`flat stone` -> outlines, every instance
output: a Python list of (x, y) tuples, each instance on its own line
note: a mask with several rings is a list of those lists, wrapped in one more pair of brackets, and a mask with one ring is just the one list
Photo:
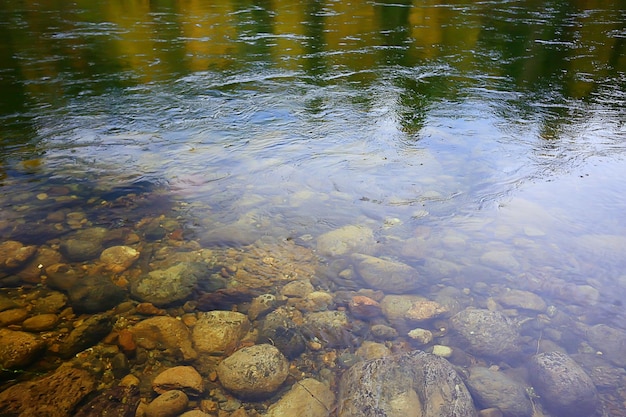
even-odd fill
[(36, 246), (27, 246), (17, 241), (5, 241), (0, 244), (0, 271), (12, 271), (24, 265), (31, 257), (35, 255), (37, 248)]
[(7, 310), (0, 312), (0, 327), (5, 327), (13, 324), (17, 324), (23, 322), (27, 318), (29, 314), (27, 310), (23, 308), (18, 308), (14, 309)]
[(435, 319), (441, 317), (449, 312), (446, 307), (434, 301), (428, 300), (421, 300), (413, 303), (411, 307), (405, 312), (404, 317), (409, 320), (419, 322), (423, 322)]
[(144, 302), (149, 302), (160, 307), (167, 306), (174, 303), (185, 301), (192, 293), (198, 283), (198, 280), (209, 275), (209, 271), (205, 264), (196, 262), (182, 262), (163, 270), (156, 270), (151, 272), (136, 279), (131, 282), (131, 294), (136, 298)]

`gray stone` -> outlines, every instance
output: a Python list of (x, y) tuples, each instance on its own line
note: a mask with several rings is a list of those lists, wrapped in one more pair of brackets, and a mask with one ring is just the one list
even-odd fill
[(450, 320), (451, 327), (456, 333), (461, 343), (470, 353), (481, 356), (503, 360), (517, 360), (520, 353), (520, 347), (519, 342), (520, 336), (517, 327), (512, 323), (500, 312), (481, 309), (466, 309), (453, 316)]
[(209, 271), (205, 264), (193, 262), (182, 262), (164, 270), (155, 270), (132, 281), (131, 286), (131, 294), (136, 298), (145, 302), (149, 302), (158, 306), (166, 306), (175, 303), (185, 301), (192, 293), (197, 284), (199, 279), (209, 275)]
[(587, 329), (587, 336), (589, 344), (599, 351), (603, 352), (603, 356), (615, 365), (621, 367), (626, 367), (626, 332), (608, 326), (603, 324), (598, 324)]
[(329, 416), (334, 404), (335, 397), (331, 390), (323, 383), (311, 378), (307, 378), (297, 382), (292, 386), (290, 390), (268, 409), (266, 417), (325, 417)]
[(600, 404), (596, 388), (591, 379), (579, 365), (568, 355), (560, 352), (547, 352), (534, 356), (531, 360), (529, 366), (531, 381), (536, 392), (540, 397), (543, 404), (555, 415), (566, 417), (587, 417), (595, 413)]
[(525, 387), (505, 374), (500, 372), (483, 367), (472, 367), (470, 370), (470, 375), (466, 382), (466, 384), (477, 404), (483, 408), (496, 408), (500, 409), (504, 417), (530, 417), (533, 412), (533, 406), (527, 395)]
[(108, 310), (116, 306), (126, 298), (126, 291), (116, 285), (107, 276), (102, 276), (88, 275), (75, 283), (68, 291), (69, 303), (76, 313), (96, 313)]
[(534, 293), (528, 291), (518, 290), (510, 290), (500, 295), (497, 299), (499, 303), (508, 308), (513, 308), (538, 312), (544, 312), (547, 307), (546, 303), (541, 297)]
[(60, 249), (62, 255), (68, 260), (74, 262), (81, 262), (97, 258), (103, 250), (102, 244), (108, 229), (97, 227), (92, 228), (78, 231), (65, 241), (61, 242)]
[(238, 350), (219, 364), (217, 368), (217, 373), (220, 381), (227, 390), (240, 397), (248, 399), (256, 399), (266, 397), (276, 392), (286, 379), (289, 371), (289, 363), (282, 353), (274, 346), (267, 344), (260, 344)]
[(306, 342), (298, 327), (284, 309), (279, 309), (266, 316), (260, 327), (258, 339), (260, 343), (270, 343), (277, 347), (287, 358), (292, 359), (297, 357), (305, 351), (306, 347)]
[(305, 329), (329, 347), (350, 347), (355, 345), (355, 338), (350, 329), (350, 321), (347, 315), (344, 311), (324, 311), (311, 313), (305, 316)]
[(369, 253), (376, 243), (371, 229), (365, 226), (349, 225), (320, 235), (317, 240), (317, 249), (320, 254), (324, 256), (336, 256), (349, 254), (357, 252), (362, 253)]
[(339, 384), (338, 417), (473, 417), (477, 416), (471, 397), (463, 382), (447, 360), (421, 351), (416, 351), (404, 355), (388, 357), (357, 363), (344, 373)]
[(398, 294), (408, 293), (424, 286), (425, 283), (416, 270), (410, 266), (403, 263), (361, 254), (356, 254), (351, 256), (354, 262), (356, 270), (365, 283), (375, 289), (378, 289), (387, 293)]

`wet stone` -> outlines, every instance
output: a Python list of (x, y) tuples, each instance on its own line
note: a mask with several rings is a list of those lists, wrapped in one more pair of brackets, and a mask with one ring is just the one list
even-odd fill
[(192, 344), (191, 332), (185, 324), (174, 318), (166, 316), (159, 316), (149, 318), (138, 323), (128, 330), (134, 335), (137, 345), (149, 350), (156, 349), (162, 350), (164, 354), (172, 358), (187, 361), (196, 359), (198, 355)]
[(226, 351), (235, 349), (241, 340), (247, 333), (252, 326), (246, 315), (238, 312), (226, 311), (213, 311), (198, 314), (198, 320), (193, 329), (192, 333), (193, 343), (198, 352), (205, 353), (222, 354)]
[(76, 412), (73, 417), (135, 417), (137, 408), (141, 399), (139, 389), (135, 386), (117, 386), (106, 390), (100, 393)]
[(289, 370), (289, 363), (282, 353), (274, 346), (267, 344), (260, 344), (238, 350), (219, 364), (217, 371), (219, 379), (223, 386), (234, 394), (243, 398), (252, 399), (262, 398), (272, 394), (281, 386), (287, 377)]
[(61, 243), (60, 249), (63, 256), (68, 260), (72, 262), (81, 262), (97, 258), (103, 250), (102, 244), (100, 240), (95, 240), (71, 238)]
[(520, 337), (516, 326), (507, 319), (502, 313), (483, 309), (466, 309), (453, 316), (450, 320), (451, 326), (460, 339), (462, 346), (467, 346), (467, 350), (471, 353), (480, 356), (484, 356), (504, 360), (516, 360), (520, 353), (519, 341)]
[(382, 358), (355, 364), (343, 374), (339, 387), (338, 410), (338, 417), (384, 416), (389, 417), (473, 417), (477, 415), (472, 399), (463, 382), (446, 360), (421, 351), (416, 351), (407, 354)]
[(546, 302), (540, 297), (534, 293), (528, 291), (518, 290), (510, 290), (501, 295), (496, 300), (505, 307), (532, 311), (537, 312), (544, 312), (547, 308)]
[(284, 395), (275, 403), (271, 405), (266, 414), (267, 417), (292, 417), (296, 416), (305, 417), (327, 417), (332, 409), (335, 399), (335, 397), (331, 390), (323, 383), (311, 378), (307, 378), (295, 383), (288, 392)]
[(310, 332), (329, 347), (350, 347), (356, 344), (355, 335), (351, 332), (350, 322), (347, 315), (344, 311), (326, 311), (311, 313), (305, 316), (305, 329)]
[(204, 392), (204, 388), (202, 376), (192, 366), (175, 366), (177, 367), (170, 368), (162, 372), (153, 380), (152, 385), (154, 391), (161, 394), (171, 390), (179, 390), (185, 392), (186, 396), (196, 397)]
[(187, 408), (189, 401), (188, 397), (184, 392), (177, 390), (171, 390), (160, 395), (151, 402), (145, 409), (145, 417), (174, 417), (179, 415)]
[(505, 417), (530, 417), (533, 412), (532, 404), (527, 395), (525, 387), (503, 373), (483, 367), (474, 367), (470, 369), (470, 376), (465, 382), (477, 404), (483, 408), (496, 408), (500, 409)]
[(73, 415), (73, 411), (77, 404), (94, 390), (96, 385), (96, 378), (86, 371), (67, 366), (63, 366), (50, 375), (33, 381), (23, 382), (10, 387), (0, 393), (0, 412), (4, 415), (60, 417), (68, 417)]
[(348, 303), (348, 307), (351, 313), (356, 317), (362, 319), (371, 319), (380, 316), (382, 312), (380, 304), (376, 301), (368, 297), (360, 295), (354, 295)]
[(423, 322), (444, 316), (448, 313), (448, 309), (445, 307), (434, 301), (427, 300), (419, 301), (415, 301), (409, 309), (405, 312), (404, 317), (410, 321)]
[(586, 332), (589, 344), (601, 352), (602, 352), (604, 357), (617, 366), (626, 368), (626, 332), (603, 324), (599, 324), (589, 328)]
[(194, 262), (183, 262), (163, 270), (157, 270), (149, 272), (148, 274), (132, 281), (131, 286), (131, 294), (136, 298), (144, 302), (149, 302), (157, 306), (166, 306), (175, 303), (184, 301), (190, 296), (197, 285), (199, 279), (200, 279), (210, 274), (205, 264)]
[(568, 355), (560, 352), (546, 352), (535, 356), (531, 359), (529, 367), (530, 375), (533, 386), (542, 401), (551, 412), (558, 416), (569, 417), (587, 417), (593, 414), (598, 408), (600, 404), (596, 389), (591, 379), (579, 365)]
[(3, 295), (0, 295), (0, 312), (2, 312), (6, 310), (13, 309), (19, 307), (19, 305), (11, 299)]
[(277, 347), (287, 358), (292, 359), (297, 357), (305, 351), (306, 347), (306, 342), (299, 328), (283, 309), (279, 309), (269, 314), (268, 314), (261, 324), (259, 332), (259, 343), (268, 343)]
[(369, 228), (365, 226), (349, 225), (320, 235), (317, 239), (317, 250), (321, 255), (333, 257), (356, 252), (363, 253), (369, 253), (375, 245), (375, 241), (373, 231)]
[(100, 261), (104, 263), (106, 269), (114, 273), (119, 273), (129, 268), (139, 257), (139, 252), (133, 248), (128, 246), (115, 246), (105, 249), (100, 255)]
[(99, 314), (90, 317), (82, 324), (71, 331), (68, 337), (60, 346), (57, 354), (63, 358), (69, 358), (86, 349), (93, 346), (102, 340), (106, 335), (110, 333), (113, 327), (111, 317), (106, 314)]
[(25, 320), (22, 324), (23, 330), (31, 332), (41, 332), (51, 330), (55, 328), (59, 321), (59, 317), (55, 314), (50, 313), (48, 314), (41, 314), (33, 316)]
[(415, 269), (408, 265), (403, 263), (361, 254), (355, 254), (351, 257), (354, 263), (355, 268), (363, 281), (372, 288), (380, 290), (386, 293), (397, 294), (407, 293), (415, 290), (425, 285), (424, 281)]
[(12, 271), (22, 266), (37, 252), (37, 246), (27, 246), (17, 241), (12, 241), (11, 240), (0, 243), (0, 272)]
[(398, 332), (392, 327), (386, 325), (380, 324), (375, 324), (370, 329), (371, 334), (377, 339), (382, 340), (392, 340), (398, 338)]
[(69, 303), (76, 312), (81, 313), (96, 313), (108, 310), (116, 306), (126, 298), (126, 291), (115, 285), (107, 276), (88, 275), (75, 283), (68, 291)]
[(29, 314), (27, 310), (23, 308), (18, 308), (14, 309), (7, 310), (0, 312), (0, 327), (5, 327), (13, 324), (17, 324), (23, 322), (27, 318)]
[[(15, 331), (7, 329), (0, 329), (0, 367), (3, 369), (17, 370), (26, 367), (35, 361), (45, 350), (46, 346), (43, 340), (29, 333), (19, 331)], [(3, 373), (0, 370), (0, 375)]]

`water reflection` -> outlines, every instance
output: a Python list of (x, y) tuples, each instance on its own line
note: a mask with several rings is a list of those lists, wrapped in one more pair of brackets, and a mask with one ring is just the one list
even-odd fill
[[(1, 236), (34, 246), (64, 266), (30, 265), (24, 271), (0, 270), (2, 285), (38, 284), (45, 271), (55, 292), (69, 292), (63, 276), (85, 279), (111, 273), (98, 257), (82, 262), (67, 261), (71, 241), (135, 247), (141, 255), (135, 264), (112, 278), (136, 298), (140, 291), (130, 285), (153, 271), (166, 271), (177, 262), (206, 264), (211, 278), (188, 304), (148, 313), (202, 317), (198, 310), (242, 308), (263, 292), (281, 296), (285, 283), (303, 276), (320, 294), (289, 306), (308, 318), (315, 309), (354, 314), (348, 301), (354, 289), (377, 303), (403, 283), (389, 290), (363, 272), (370, 263), (401, 271), (411, 270), (422, 280), (414, 292), (457, 310), (468, 306), (502, 310), (519, 322), (524, 332), (523, 354), (533, 354), (544, 340), (569, 350), (590, 349), (584, 327), (601, 324), (623, 329), (625, 220), (622, 188), (625, 129), (626, 63), (623, 52), (625, 12), (617, 1), (484, 2), (334, 1), (102, 1), (81, 1), (71, 4), (43, 1), (0, 5), (0, 50), (0, 136)], [(302, 327), (308, 350), (299, 367), (335, 369), (333, 355), (348, 355), (369, 333), (367, 320), (335, 335)], [(502, 302), (510, 289), (527, 291), (549, 304), (531, 312)], [(439, 344), (452, 344), (444, 317), (431, 327)], [(409, 343), (405, 324), (389, 320), (402, 333), (386, 340), (396, 347)], [(124, 350), (123, 332), (136, 323), (122, 323), (112, 344)], [(239, 294), (223, 288), (224, 281), (251, 286)], [(342, 348), (319, 351), (332, 338)], [(339, 245), (320, 244), (340, 234)], [(211, 366), (193, 362), (204, 372)]]

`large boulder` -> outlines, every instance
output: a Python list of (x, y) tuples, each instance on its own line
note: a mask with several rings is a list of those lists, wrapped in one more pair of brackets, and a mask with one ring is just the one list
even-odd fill
[(339, 390), (338, 417), (476, 417), (477, 413), (468, 390), (449, 362), (442, 358), (420, 351), (416, 351), (404, 355), (381, 358), (355, 364), (342, 375)]
[(477, 404), (483, 408), (498, 408), (502, 413), (504, 417), (530, 417), (533, 412), (533, 406), (528, 396), (524, 386), (503, 373), (483, 367), (472, 367), (470, 370), (470, 375), (466, 382), (466, 384)]
[(474, 309), (470, 308), (462, 311), (453, 316), (450, 320), (451, 325), (463, 346), (467, 346), (467, 350), (472, 354), (505, 361), (517, 360), (520, 353), (519, 341), (520, 337), (517, 327), (500, 312), (483, 309)]
[(591, 379), (585, 372), (571, 357), (564, 353), (553, 351), (535, 355), (530, 362), (529, 369), (532, 383), (535, 390), (548, 409), (556, 416), (571, 417), (587, 417), (593, 414), (599, 407), (599, 400), (596, 388)]
[(269, 344), (260, 344), (238, 350), (218, 364), (217, 373), (220, 381), (227, 390), (240, 397), (248, 399), (254, 399), (266, 397), (276, 392), (288, 376), (289, 368), (289, 363), (282, 353), (275, 347)]

